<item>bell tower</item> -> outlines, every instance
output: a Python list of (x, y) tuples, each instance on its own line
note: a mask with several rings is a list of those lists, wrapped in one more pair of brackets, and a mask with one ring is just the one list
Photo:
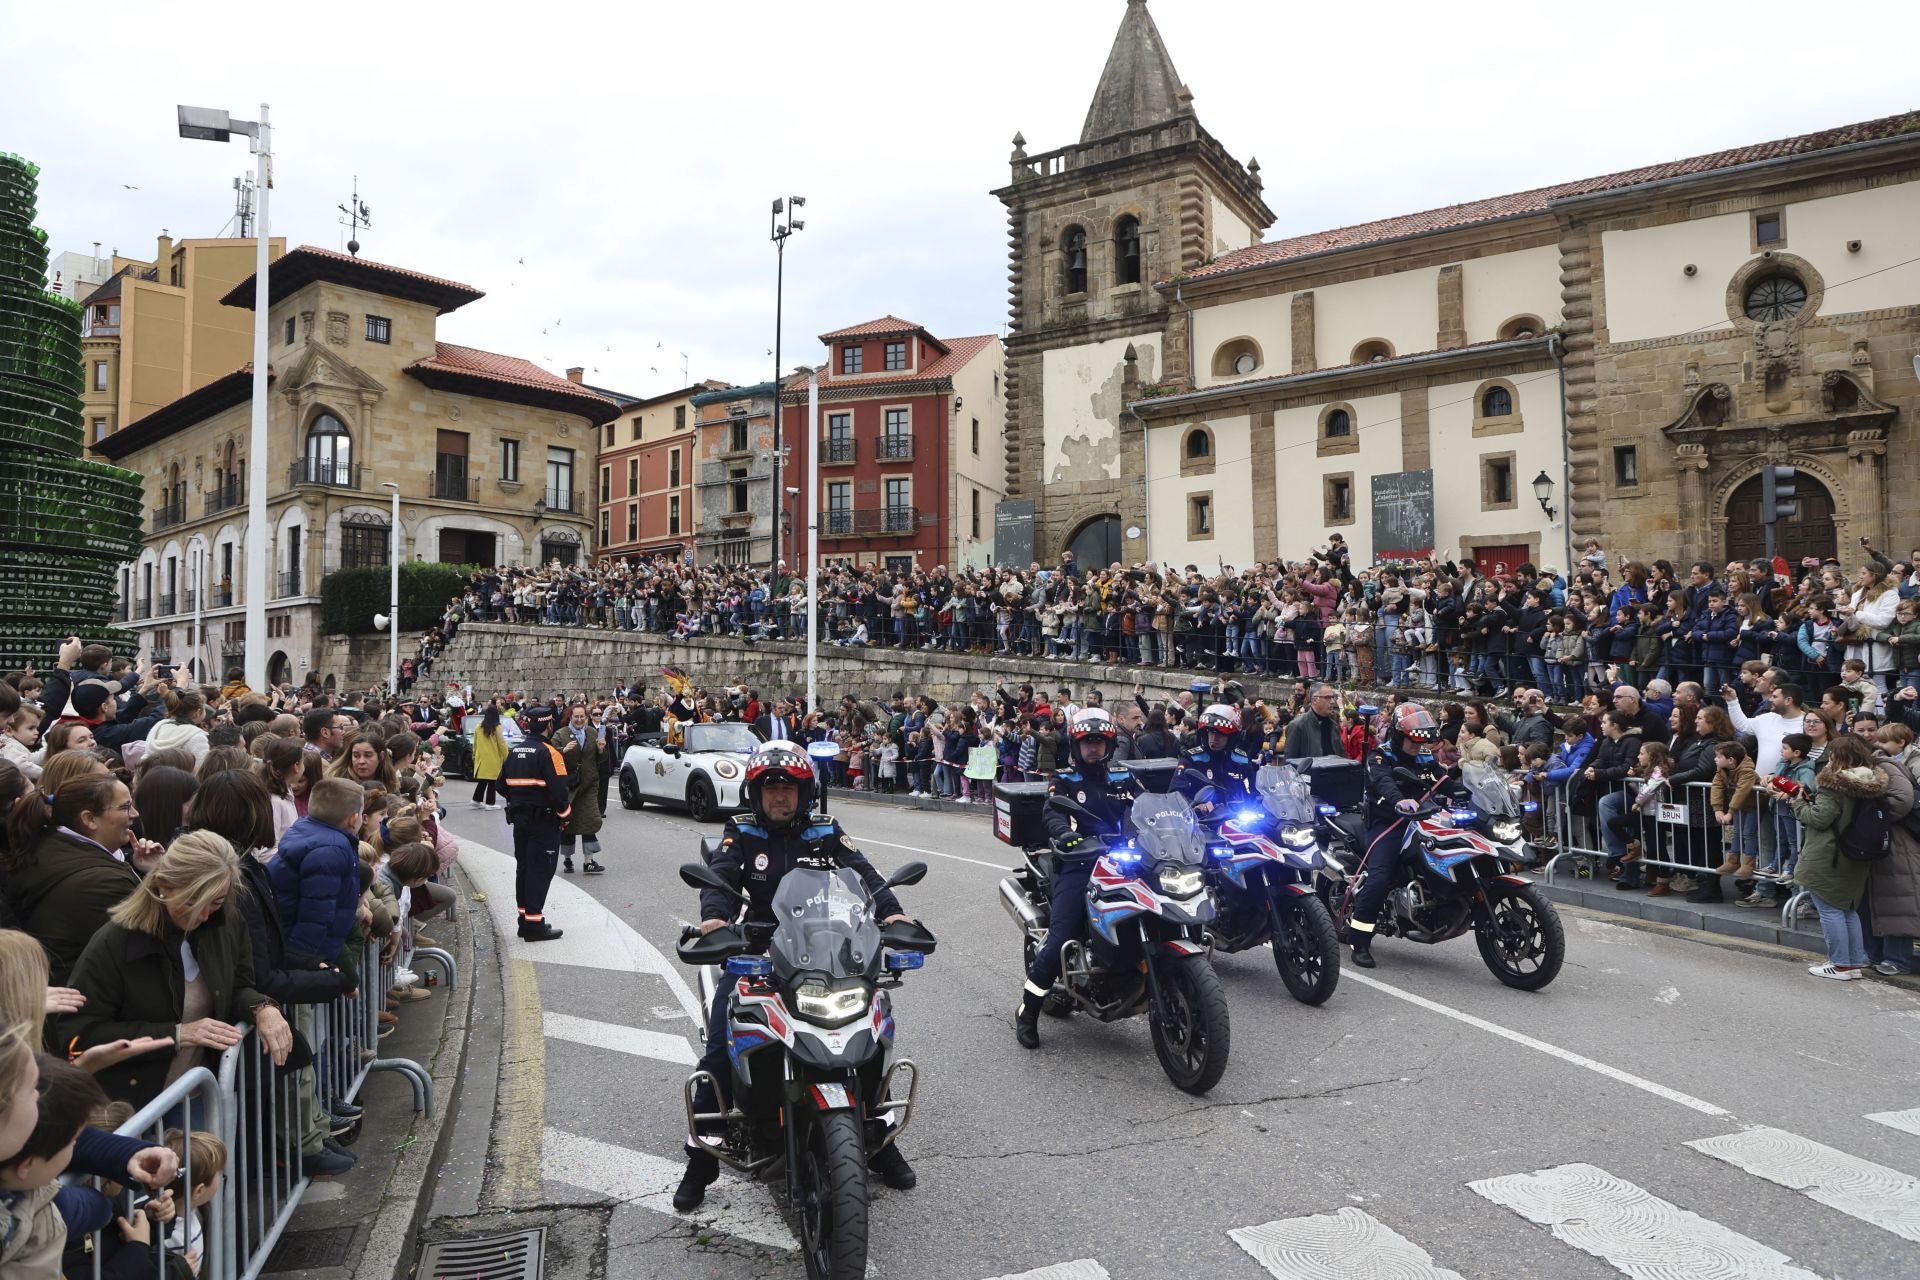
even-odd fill
[(1009, 335), (1007, 341), (1007, 485), (1010, 498), (1035, 503), (1034, 554), (1046, 566), (1071, 546), (1082, 565), (1143, 556), (1147, 512), (1142, 435), (1123, 407), (1147, 386), (1187, 383), (1186, 327), (1171, 322), (1172, 281), (1221, 254), (1256, 242), (1274, 217), (1263, 201), (1257, 160), (1241, 166), (1202, 126), (1144, 0), (1129, 0), (1076, 144), (1030, 155), (1023, 135), (1014, 135), (1009, 184), (995, 191), (1009, 213)]

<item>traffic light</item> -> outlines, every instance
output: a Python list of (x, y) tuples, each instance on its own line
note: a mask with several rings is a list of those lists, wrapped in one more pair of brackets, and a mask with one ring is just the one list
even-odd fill
[(1796, 494), (1797, 471), (1793, 466), (1769, 465), (1762, 470), (1762, 520), (1769, 525), (1780, 519), (1792, 519), (1798, 516), (1799, 504)]

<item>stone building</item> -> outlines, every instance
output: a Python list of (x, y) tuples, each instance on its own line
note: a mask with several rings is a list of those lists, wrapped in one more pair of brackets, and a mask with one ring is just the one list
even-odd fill
[[(323, 665), (319, 616), (320, 582), (335, 569), (387, 565), (392, 541), (390, 482), (400, 486), (402, 555), (415, 560), (496, 565), (579, 559), (590, 548), (592, 509), (585, 498), (600, 425), (618, 415), (617, 404), (525, 360), (438, 341), (437, 318), (484, 295), (466, 285), (305, 245), (285, 255), (270, 272), (269, 514), (269, 678), (300, 680)], [(251, 366), (235, 370), (107, 436), (93, 451), (146, 476), (150, 514), (139, 559), (121, 571), (120, 601), (147, 657), (160, 656), (214, 674), (237, 658), (243, 639)], [(228, 306), (251, 310), (255, 287), (248, 277), (224, 296)]]
[[(1153, 210), (1153, 196), (1195, 164), (1172, 139), (1205, 137), (1141, 0), (1130, 0), (1081, 145), (1035, 159), (1016, 150), (1007, 200), (1013, 248), (1009, 487), (1040, 507), (1036, 552), (1044, 561), (1103, 525), (1117, 558), (1237, 565), (1281, 555), (1297, 558), (1338, 530), (1363, 560), (1425, 550), (1511, 567), (1519, 558), (1562, 568), (1589, 535), (1630, 556), (1723, 559), (1760, 550), (1759, 471), (1769, 463), (1797, 468), (1798, 514), (1780, 527), (1788, 554), (1829, 554), (1865, 535), (1902, 551), (1920, 541), (1920, 514), (1898, 498), (1920, 481), (1913, 360), (1920, 343), (1920, 112), (1333, 230), (1261, 242), (1271, 214), (1242, 200), (1243, 223), (1231, 222), (1187, 180), (1179, 253), (1153, 259), (1147, 300), (1116, 299), (1140, 310), (1134, 327), (1095, 318), (1131, 242), (1129, 201)], [(1105, 130), (1127, 139), (1111, 155), (1086, 140)], [(1109, 470), (1088, 481), (1075, 460), (1090, 457)], [(1077, 218), (1095, 226), (1080, 257)], [(1250, 201), (1258, 202), (1257, 166), (1247, 166)]]

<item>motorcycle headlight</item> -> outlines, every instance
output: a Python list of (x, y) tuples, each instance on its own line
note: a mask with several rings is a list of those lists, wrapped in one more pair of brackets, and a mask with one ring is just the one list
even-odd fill
[(715, 774), (721, 779), (731, 780), (741, 775), (741, 767), (734, 761), (722, 759), (715, 762), (714, 767)]
[(1313, 847), (1316, 841), (1311, 830), (1304, 827), (1290, 827), (1281, 833), (1281, 843), (1291, 850), (1304, 851)]
[(1197, 895), (1203, 887), (1203, 874), (1196, 869), (1166, 867), (1159, 870), (1157, 876), (1162, 892), (1171, 897), (1183, 898)]
[(795, 1007), (800, 1016), (819, 1025), (833, 1027), (843, 1025), (866, 1013), (871, 996), (863, 983), (833, 988), (810, 981), (795, 990)]

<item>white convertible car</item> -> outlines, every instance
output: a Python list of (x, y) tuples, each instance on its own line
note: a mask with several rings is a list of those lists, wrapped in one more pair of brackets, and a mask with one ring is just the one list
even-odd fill
[(696, 822), (720, 821), (743, 808), (741, 795), (747, 757), (760, 747), (760, 740), (746, 724), (731, 722), (682, 725), (683, 745), (669, 745), (663, 735), (644, 735), (626, 749), (618, 777), (620, 801), (626, 809), (640, 809), (646, 802), (684, 807)]

